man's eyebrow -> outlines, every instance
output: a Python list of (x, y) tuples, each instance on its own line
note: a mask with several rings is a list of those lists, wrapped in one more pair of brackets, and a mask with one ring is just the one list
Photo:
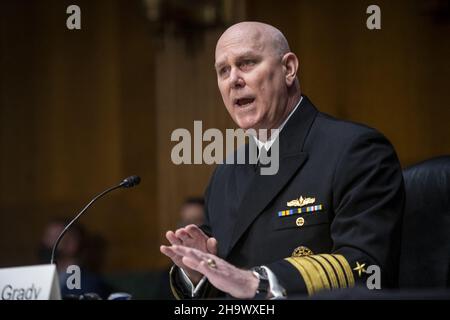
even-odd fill
[[(248, 50), (238, 54), (235, 59), (235, 60), (239, 60), (237, 61), (247, 58), (256, 58), (260, 55), (258, 53), (252, 50)], [(223, 61), (219, 61), (214, 64), (215, 69), (218, 69), (227, 63)]]
[(255, 57), (259, 56), (258, 55), (255, 51), (246, 51), (242, 53), (241, 53), (237, 56), (237, 60), (244, 58)]

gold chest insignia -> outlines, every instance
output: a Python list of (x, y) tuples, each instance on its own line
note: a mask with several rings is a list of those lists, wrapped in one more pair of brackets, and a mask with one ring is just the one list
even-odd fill
[(290, 207), (301, 207), (309, 204), (313, 204), (314, 203), (316, 199), (311, 197), (309, 197), (303, 198), (301, 195), (300, 198), (292, 200), (288, 202), (287, 201), (287, 206)]
[(311, 255), (313, 254), (312, 250), (309, 249), (309, 248), (302, 246), (298, 246), (300, 247), (295, 248), (292, 254), (292, 257), (301, 257)]

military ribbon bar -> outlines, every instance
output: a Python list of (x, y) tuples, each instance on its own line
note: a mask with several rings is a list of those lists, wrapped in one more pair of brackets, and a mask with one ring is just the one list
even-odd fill
[(278, 213), (278, 217), (288, 216), (296, 214), (304, 213), (309, 212), (314, 212), (319, 211), (323, 209), (323, 205), (318, 205), (306, 207), (293, 209), (280, 211)]

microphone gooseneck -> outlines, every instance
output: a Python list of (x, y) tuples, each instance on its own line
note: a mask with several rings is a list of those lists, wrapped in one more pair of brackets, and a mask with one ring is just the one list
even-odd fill
[(65, 234), (68, 230), (81, 216), (94, 202), (108, 193), (116, 189), (121, 188), (128, 188), (136, 186), (140, 183), (140, 176), (130, 176), (122, 181), (120, 184), (109, 188), (96, 196), (77, 214), (75, 218), (70, 221), (60, 234), (57, 239), (52, 249), (51, 259), (50, 264), (54, 264), (54, 259), (57, 247)]

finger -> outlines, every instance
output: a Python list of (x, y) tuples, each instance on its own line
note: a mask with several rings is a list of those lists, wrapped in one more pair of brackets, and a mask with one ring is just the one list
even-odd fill
[(211, 280), (213, 276), (217, 275), (219, 271), (217, 268), (213, 268), (210, 266), (209, 266), (207, 261), (203, 260), (201, 260), (197, 267), (197, 271), (203, 274), (210, 280)]
[(161, 252), (168, 257), (173, 261), (173, 263), (182, 268), (184, 268), (184, 264), (182, 262), (182, 256), (179, 255), (172, 250), (172, 247), (166, 246), (161, 246), (160, 249)]
[(177, 238), (181, 239), (182, 243), (183, 242), (191, 239), (190, 235), (188, 234), (184, 228), (183, 228), (176, 230), (175, 234)]
[(178, 245), (182, 244), (182, 243), (181, 239), (178, 239), (173, 231), (169, 231), (166, 233), (166, 237), (169, 242), (173, 245)]
[(182, 260), (183, 264), (192, 269), (197, 271), (205, 276), (209, 279), (214, 276), (214, 274), (219, 270), (209, 267), (206, 261), (194, 259), (190, 257), (183, 257)]
[(217, 246), (218, 244), (216, 239), (212, 237), (207, 240), (207, 248), (208, 252), (214, 255), (217, 255)]
[[(221, 259), (213, 255), (205, 253), (201, 251), (194, 249), (182, 246), (174, 246), (173, 248), (176, 253), (182, 257), (182, 262), (184, 265), (187, 260), (190, 264), (188, 267), (192, 268), (208, 277), (213, 276), (219, 272), (219, 265), (225, 263)], [(210, 258), (216, 262), (216, 267), (211, 267), (207, 262)]]
[(188, 225), (185, 229), (191, 238), (196, 239), (206, 239), (208, 238), (200, 228), (196, 225), (190, 224), (192, 225)]
[(179, 256), (174, 252), (169, 248), (171, 247), (165, 246), (160, 246), (160, 251), (174, 262), (174, 263), (178, 265), (178, 264), (181, 260), (181, 257)]
[(197, 271), (203, 274), (199, 269), (198, 269), (201, 263), (199, 260), (184, 256), (182, 259), (183, 264), (185, 265), (189, 268)]
[(189, 257), (196, 260), (200, 261), (204, 259), (208, 259), (208, 254), (204, 253), (199, 250), (192, 248), (187, 247), (178, 245), (174, 245), (176, 246), (172, 246), (172, 250), (177, 254), (184, 257)]
[(194, 249), (192, 249), (182, 245), (173, 245), (171, 248), (171, 250), (177, 254), (184, 257), (184, 256), (188, 256), (193, 254), (189, 251)]
[[(177, 253), (173, 251), (171, 247), (162, 245), (161, 247), (160, 245), (160, 251), (167, 256), (173, 260), (177, 258)], [(178, 260), (180, 260), (179, 258)]]
[(173, 258), (170, 256), (172, 256), (172, 252), (167, 249), (167, 246), (161, 245), (160, 248), (160, 252), (169, 257), (169, 258)]

